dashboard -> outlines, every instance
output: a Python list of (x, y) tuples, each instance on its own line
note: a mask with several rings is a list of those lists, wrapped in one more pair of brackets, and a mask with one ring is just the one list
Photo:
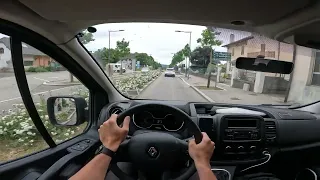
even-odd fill
[[(213, 103), (191, 103), (176, 101), (130, 100), (108, 104), (104, 109), (107, 115), (106, 119), (112, 114), (118, 114), (127, 109), (138, 104), (149, 103), (162, 103), (176, 107), (187, 113), (198, 126), (202, 132), (206, 132), (211, 139), (216, 144), (215, 155), (212, 160), (219, 164), (225, 165), (232, 164), (239, 164), (257, 161), (261, 161), (263, 152), (268, 152), (272, 154), (279, 152), (293, 151), (306, 149), (320, 146), (320, 137), (318, 134), (320, 123), (318, 115), (303, 111), (265, 106), (258, 106), (229, 104)], [(187, 132), (184, 119), (173, 115), (160, 109), (146, 109), (145, 111), (134, 114), (130, 125), (129, 135), (138, 130), (143, 130), (166, 131), (170, 133), (176, 134), (182, 138), (188, 138), (191, 136)]]

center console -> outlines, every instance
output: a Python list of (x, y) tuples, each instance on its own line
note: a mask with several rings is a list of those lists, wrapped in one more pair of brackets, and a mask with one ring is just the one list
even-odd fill
[(265, 128), (264, 120), (260, 116), (244, 115), (223, 115), (220, 119), (219, 137), (220, 141), (220, 147), (221, 153), (230, 159), (234, 158), (235, 156), (240, 157), (247, 157), (257, 155), (261, 155), (264, 145), (264, 126)]

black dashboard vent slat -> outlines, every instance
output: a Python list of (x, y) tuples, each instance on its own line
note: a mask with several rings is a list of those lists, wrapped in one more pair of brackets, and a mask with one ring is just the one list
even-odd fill
[(268, 142), (270, 143), (275, 142), (277, 133), (276, 130), (276, 123), (273, 121), (265, 121), (265, 134), (267, 142)]

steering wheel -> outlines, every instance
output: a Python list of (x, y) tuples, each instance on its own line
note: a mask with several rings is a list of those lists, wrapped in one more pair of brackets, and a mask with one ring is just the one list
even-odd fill
[[(195, 173), (196, 169), (193, 161), (186, 170), (176, 177), (172, 179), (170, 170), (175, 166), (175, 161), (183, 157), (186, 158), (186, 153), (188, 149), (188, 145), (187, 141), (178, 138), (167, 132), (163, 132), (148, 130), (144, 130), (133, 134), (130, 139), (124, 140), (119, 147), (111, 163), (110, 169), (119, 179), (130, 180), (135, 180), (125, 173), (118, 167), (117, 162), (130, 162), (142, 172), (152, 172), (152, 174), (160, 174), (162, 179), (185, 180), (191, 177)], [(171, 114), (184, 120), (184, 127), (186, 127), (188, 134), (193, 135), (196, 143), (200, 143), (202, 139), (202, 134), (199, 128), (192, 120), (190, 116), (183, 111), (175, 107), (169, 105), (149, 103), (147, 104), (140, 104), (132, 107), (119, 114), (117, 120), (118, 125), (122, 124), (123, 121), (126, 116), (132, 117), (133, 114), (144, 111), (147, 109), (157, 109)]]

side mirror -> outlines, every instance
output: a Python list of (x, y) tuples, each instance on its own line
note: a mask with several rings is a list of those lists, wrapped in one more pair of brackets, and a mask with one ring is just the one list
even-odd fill
[(80, 97), (64, 96), (55, 96), (53, 97), (49, 97), (47, 100), (47, 110), (50, 122), (54, 125), (59, 126), (76, 126), (81, 124), (88, 120), (88, 115), (87, 104), (84, 98)]

